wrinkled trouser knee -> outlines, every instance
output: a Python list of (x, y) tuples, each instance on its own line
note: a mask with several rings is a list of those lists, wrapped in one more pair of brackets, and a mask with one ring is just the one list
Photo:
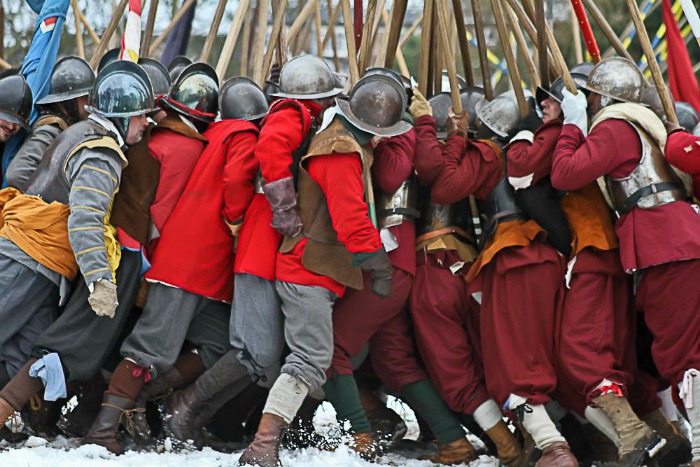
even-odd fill
[(275, 287), (275, 283), (254, 275), (242, 273), (237, 273), (234, 277), (234, 293), (229, 330), (230, 343), (233, 348), (240, 351), (238, 355), (239, 360), (248, 370), (255, 379), (276, 379), (284, 346), (284, 321), (279, 297)]
[(322, 287), (299, 285), (280, 281), (276, 281), (276, 288), (281, 300), (281, 306), (284, 317), (284, 333), (286, 342), (292, 353), (286, 357), (281, 373), (301, 378), (308, 386), (309, 391), (315, 391), (326, 381), (326, 369), (331, 365), (333, 351), (332, 311), (337, 295)]

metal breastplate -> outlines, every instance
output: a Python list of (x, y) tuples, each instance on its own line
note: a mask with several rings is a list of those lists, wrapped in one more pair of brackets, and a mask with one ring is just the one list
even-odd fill
[(403, 183), (395, 192), (390, 194), (384, 192), (379, 189), (375, 190), (376, 206), (378, 222), (380, 228), (386, 228), (396, 226), (405, 221), (415, 222), (415, 220), (420, 214), (417, 209), (418, 195), (418, 189), (416, 179), (410, 178)]
[(688, 196), (681, 180), (664, 158), (660, 149), (647, 133), (635, 126), (640, 138), (642, 146), (642, 156), (639, 163), (629, 176), (617, 179), (605, 176), (609, 193), (618, 216), (624, 215), (636, 206), (645, 209), (677, 201), (687, 200)]
[(111, 134), (94, 121), (86, 120), (72, 126), (62, 132), (46, 150), (38, 167), (29, 181), (25, 194), (39, 196), (48, 203), (56, 201), (64, 204), (68, 204), (70, 189), (65, 172), (69, 156), (77, 145), (92, 139), (98, 139)]
[(514, 188), (509, 184), (505, 175), (490, 193), (482, 200), (477, 201), (478, 206), (483, 225), (484, 236), (487, 237), (494, 232), (499, 222), (503, 222), (518, 219), (524, 219), (526, 216), (516, 203), (514, 192)]
[(430, 187), (421, 187), (419, 193), (418, 208), (419, 206), (420, 216), (417, 221), (417, 242), (423, 241), (428, 236), (432, 234), (440, 235), (440, 232), (447, 233), (457, 234), (469, 243), (474, 244), (474, 228), (470, 213), (469, 201), (467, 199), (448, 205), (439, 204), (431, 202)]

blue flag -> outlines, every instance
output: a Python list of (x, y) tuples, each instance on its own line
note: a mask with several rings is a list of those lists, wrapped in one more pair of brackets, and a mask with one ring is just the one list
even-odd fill
[[(40, 8), (31, 45), (20, 70), (20, 74), (24, 77), (32, 90), (34, 102), (47, 95), (50, 90), (50, 75), (56, 61), (63, 27), (68, 9), (70, 4), (70, 0), (28, 0), (28, 4), (35, 11)], [(6, 143), (2, 157), (2, 170), (3, 186), (6, 186), (5, 177), (7, 167), (21, 146), (27, 134), (25, 130), (21, 130)], [(38, 113), (33, 107), (30, 119), (30, 126), (37, 120)]]
[[(175, 56), (186, 54), (187, 48), (191, 33), (192, 22), (195, 14), (196, 1), (179, 20), (169, 34), (160, 61), (167, 68)], [(183, 0), (183, 4), (186, 2)]]

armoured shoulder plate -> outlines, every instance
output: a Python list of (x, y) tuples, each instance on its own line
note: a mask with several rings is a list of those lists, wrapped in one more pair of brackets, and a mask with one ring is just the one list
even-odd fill
[(68, 205), (70, 186), (67, 180), (65, 171), (69, 156), (78, 145), (87, 141), (98, 139), (108, 136), (112, 136), (110, 132), (91, 120), (85, 120), (70, 127), (61, 133), (47, 149), (36, 171), (28, 183), (26, 194), (39, 196), (48, 203), (56, 201)]
[(514, 188), (509, 184), (505, 175), (498, 183), (485, 199), (477, 201), (480, 214), (484, 226), (483, 230), (485, 239), (494, 232), (499, 222), (503, 222), (518, 219), (525, 219), (525, 215), (516, 203), (514, 192)]
[(378, 223), (380, 228), (386, 228), (396, 226), (406, 220), (414, 223), (420, 214), (417, 208), (418, 196), (418, 187), (415, 178), (409, 178), (393, 193), (386, 193), (379, 189), (375, 189), (375, 194)]
[(677, 201), (683, 201), (688, 199), (683, 183), (666, 161), (659, 147), (645, 131), (635, 125), (633, 125), (639, 135), (642, 146), (642, 156), (639, 163), (629, 176), (617, 179), (606, 176), (606, 182), (614, 208), (620, 217), (636, 206), (645, 209)]
[(449, 233), (459, 235), (464, 240), (471, 244), (475, 245), (474, 225), (472, 221), (468, 199), (463, 200), (449, 205), (443, 205), (431, 202), (430, 197), (430, 187), (421, 187), (419, 191), (419, 201), (418, 201), (420, 216), (417, 222), (417, 243), (428, 239), (431, 234), (437, 236)]

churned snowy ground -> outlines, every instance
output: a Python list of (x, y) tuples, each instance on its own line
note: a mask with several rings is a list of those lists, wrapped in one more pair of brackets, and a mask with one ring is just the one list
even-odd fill
[[(232, 454), (221, 453), (208, 448), (201, 451), (186, 451), (172, 452), (169, 440), (159, 444), (157, 452), (129, 451), (121, 456), (112, 455), (106, 449), (93, 445), (75, 447), (79, 441), (59, 437), (49, 443), (42, 438), (30, 437), (21, 448), (10, 447), (0, 452), (0, 466), (17, 467), (170, 467), (225, 467), (234, 466), (242, 451), (238, 451)], [(309, 449), (293, 451), (283, 450), (280, 455), (286, 467), (368, 467), (375, 465), (362, 460), (344, 446), (335, 452), (325, 452), (315, 449)], [(404, 456), (392, 453), (380, 458), (377, 463), (381, 465), (416, 467), (428, 467), (434, 465), (427, 461), (420, 461), (410, 457), (413, 453)], [(334, 410), (330, 404), (324, 403), (317, 412), (315, 421), (318, 431), (324, 433), (337, 428)], [(403, 416), (408, 425), (407, 439), (415, 439), (418, 433), (418, 426), (410, 409), (390, 399), (390, 406)], [(497, 459), (485, 456), (470, 464), (473, 467), (494, 467), (498, 465)]]

